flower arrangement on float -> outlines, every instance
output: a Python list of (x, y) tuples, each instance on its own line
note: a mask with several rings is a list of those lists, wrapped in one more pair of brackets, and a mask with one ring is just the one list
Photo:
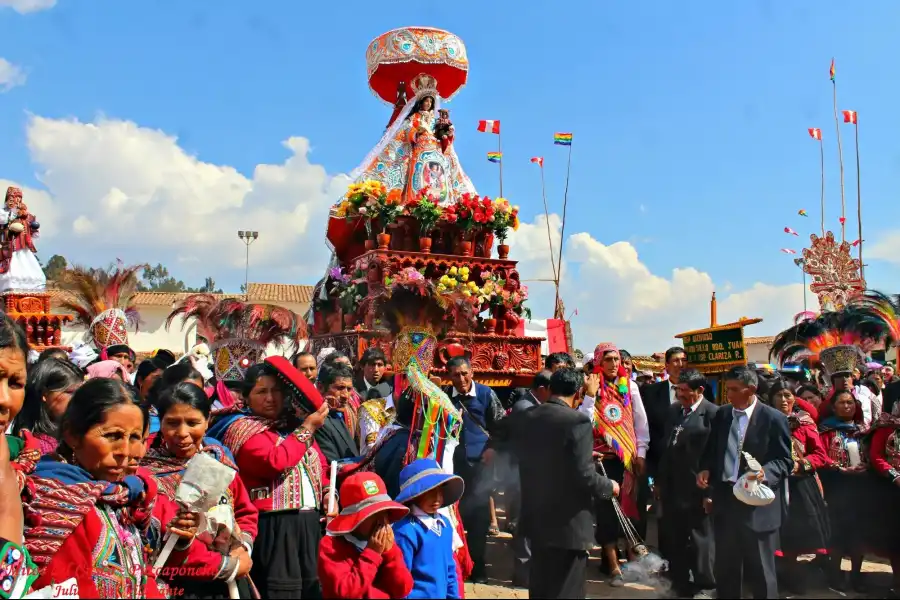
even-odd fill
[(500, 259), (507, 259), (510, 248), (505, 244), (510, 229), (517, 232), (519, 225), (519, 221), (518, 217), (519, 207), (511, 205), (506, 198), (498, 198), (493, 201), (492, 207), (493, 209), (493, 218), (490, 223), (491, 228), (498, 241), (498, 255)]
[(350, 184), (345, 195), (345, 200), (338, 206), (337, 216), (350, 219), (359, 217), (363, 219), (368, 235), (371, 239), (373, 221), (377, 218), (382, 232), (377, 235), (378, 244), (380, 249), (387, 249), (390, 242), (390, 236), (387, 232), (387, 227), (395, 222), (404, 209), (402, 201), (402, 191), (396, 188), (388, 191), (383, 182), (376, 180), (367, 180), (362, 182)]
[(439, 199), (430, 194), (428, 190), (422, 190), (418, 196), (406, 204), (404, 208), (404, 212), (416, 220), (419, 225), (419, 250), (423, 253), (430, 253), (432, 244), (432, 240), (430, 236), (435, 227), (443, 215), (443, 211)]
[(363, 300), (368, 294), (368, 286), (362, 272), (358, 270), (353, 275), (346, 273), (339, 267), (335, 267), (329, 270), (329, 280), (328, 284), (330, 289), (329, 295), (336, 300), (343, 314), (345, 326), (350, 327), (356, 325), (356, 314)]
[[(456, 276), (444, 275), (438, 283), (427, 278), (422, 270), (418, 270), (413, 267), (406, 267), (393, 276), (385, 277), (382, 301), (390, 299), (399, 293), (411, 294), (425, 299), (433, 299), (443, 312), (443, 319), (452, 323), (454, 327), (465, 331), (474, 323), (478, 308), (475, 298), (471, 292), (467, 293), (468, 287), (464, 282), (461, 286), (458, 278), (460, 270), (454, 267)], [(466, 272), (465, 278), (468, 279), (468, 268), (462, 267)]]

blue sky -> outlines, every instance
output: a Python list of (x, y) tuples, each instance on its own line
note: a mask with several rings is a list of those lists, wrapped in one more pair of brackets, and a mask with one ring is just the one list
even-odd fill
[[(555, 211), (561, 207), (566, 151), (551, 144), (554, 131), (574, 132), (567, 232), (585, 232), (605, 244), (630, 240), (650, 272), (669, 277), (674, 267), (693, 267), (710, 275), (718, 287), (744, 289), (759, 281), (782, 286), (799, 281), (799, 271), (778, 248), (801, 249), (800, 241), (781, 232), (788, 225), (805, 235), (819, 228), (819, 152), (805, 129), (820, 126), (825, 134), (828, 226), (837, 229), (840, 203), (829, 63), (836, 56), (839, 107), (859, 111), (866, 241), (890, 240), (900, 209), (896, 196), (898, 164), (895, 68), (900, 4), (893, 2), (838, 3), (714, 2), (561, 2), (550, 12), (546, 3), (481, 2), (372, 4), (218, 0), (215, 4), (162, 0), (60, 0), (52, 9), (26, 14), (0, 9), (0, 56), (26, 70), (28, 81), (0, 96), (0, 176), (40, 190), (42, 166), (28, 153), (28, 115), (89, 122), (100, 116), (128, 121), (178, 137), (179, 146), (205, 163), (232, 166), (249, 178), (257, 164), (281, 164), (290, 154), (280, 143), (292, 135), (310, 139), (310, 159), (331, 174), (350, 172), (378, 139), (390, 111), (365, 86), (365, 43), (384, 31), (412, 23), (452, 30), (465, 41), (472, 65), (468, 85), (450, 105), (461, 160), (481, 193), (496, 195), (497, 167), (484, 159), (497, 140), (474, 130), (479, 119), (500, 119), (503, 125), (505, 195), (521, 205), (527, 221), (541, 210), (539, 178), (530, 156), (545, 155), (549, 199)], [(848, 228), (855, 232), (856, 181), (852, 128), (843, 126)], [(887, 261), (867, 260), (870, 283), (888, 286), (899, 271)], [(41, 252), (93, 258), (91, 241), (55, 248), (64, 238), (53, 238)], [(224, 267), (213, 274), (220, 283), (236, 286), (244, 277), (241, 271)], [(155, 260), (120, 250), (126, 260)], [(795, 215), (801, 207), (810, 213), (808, 220)]]

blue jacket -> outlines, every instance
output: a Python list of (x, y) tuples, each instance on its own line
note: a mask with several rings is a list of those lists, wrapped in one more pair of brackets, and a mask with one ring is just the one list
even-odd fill
[[(463, 427), (460, 442), (464, 446), (466, 459), (471, 462), (479, 462), (489, 439), (489, 433), (494, 423), (494, 404), (496, 396), (490, 387), (473, 381), (476, 394), (475, 398), (465, 397), (463, 415)], [(455, 406), (460, 407), (462, 396), (452, 396), (453, 392), (452, 387), (450, 392)]]
[(402, 552), (405, 563), (414, 580), (414, 586), (407, 598), (419, 599), (432, 598), (460, 598), (457, 568), (452, 547), (453, 541), (453, 527), (447, 518), (442, 515), (437, 515), (443, 524), (440, 536), (430, 530), (414, 514), (410, 514), (393, 525), (395, 542)]

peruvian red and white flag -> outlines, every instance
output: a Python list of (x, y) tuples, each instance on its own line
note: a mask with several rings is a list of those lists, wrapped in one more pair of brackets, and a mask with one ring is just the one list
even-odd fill
[(809, 128), (808, 130), (809, 134), (813, 139), (821, 141), (822, 139), (821, 129), (817, 128)]
[(500, 120), (480, 120), (478, 127), (478, 131), (496, 134), (500, 133)]
[(788, 227), (785, 227), (784, 230), (785, 233), (791, 234), (795, 236), (799, 236), (799, 234), (794, 230)]
[(538, 164), (539, 166), (543, 167), (543, 163), (544, 159), (543, 157), (534, 157), (529, 161), (532, 163)]
[(850, 110), (843, 110), (844, 123), (857, 124), (857, 112)]

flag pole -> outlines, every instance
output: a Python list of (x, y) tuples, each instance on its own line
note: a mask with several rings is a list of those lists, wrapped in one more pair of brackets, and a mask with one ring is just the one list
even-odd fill
[[(833, 85), (833, 108), (837, 134), (837, 138), (839, 154), (840, 176), (841, 202), (841, 240), (845, 242), (845, 200), (844, 177), (844, 171), (842, 151), (842, 144), (840, 128), (837, 109), (836, 88), (836, 81), (832, 70), (831, 80)], [(832, 59), (832, 68), (835, 61)]]
[(862, 280), (865, 281), (863, 259), (863, 233), (862, 224), (861, 201), (860, 166), (859, 150), (858, 127), (858, 113), (854, 113), (855, 144), (856, 154), (857, 182), (857, 199), (858, 233), (859, 246), (858, 251), (860, 266), (860, 275)]
[[(567, 194), (569, 185), (572, 149), (572, 143), (570, 140), (567, 163), (567, 169), (562, 216), (561, 229), (561, 237), (558, 258), (558, 265), (556, 271), (557, 284), (556, 285), (556, 300), (554, 309), (554, 313), (558, 312), (560, 297), (559, 292), (559, 288), (561, 277), (561, 266), (564, 243), (564, 233), (566, 221), (567, 201)], [(554, 318), (564, 318), (564, 314), (563, 316)]]
[(559, 283), (557, 275), (555, 260), (555, 254), (553, 250), (551, 230), (549, 220), (549, 213), (546, 195), (545, 178), (544, 174), (543, 157), (539, 163), (542, 189), (542, 194), (545, 212), (545, 218), (547, 227), (548, 239), (548, 243), (550, 251), (551, 265), (555, 284), (558, 288)]
[(821, 181), (821, 219), (822, 237), (825, 237), (825, 184), (824, 161), (824, 144), (821, 135), (819, 140), (820, 144), (820, 159)]
[(498, 153), (500, 157), (499, 164), (499, 197), (503, 197), (503, 168), (502, 166), (504, 161), (503, 160), (501, 138), (501, 133), (498, 128)]

